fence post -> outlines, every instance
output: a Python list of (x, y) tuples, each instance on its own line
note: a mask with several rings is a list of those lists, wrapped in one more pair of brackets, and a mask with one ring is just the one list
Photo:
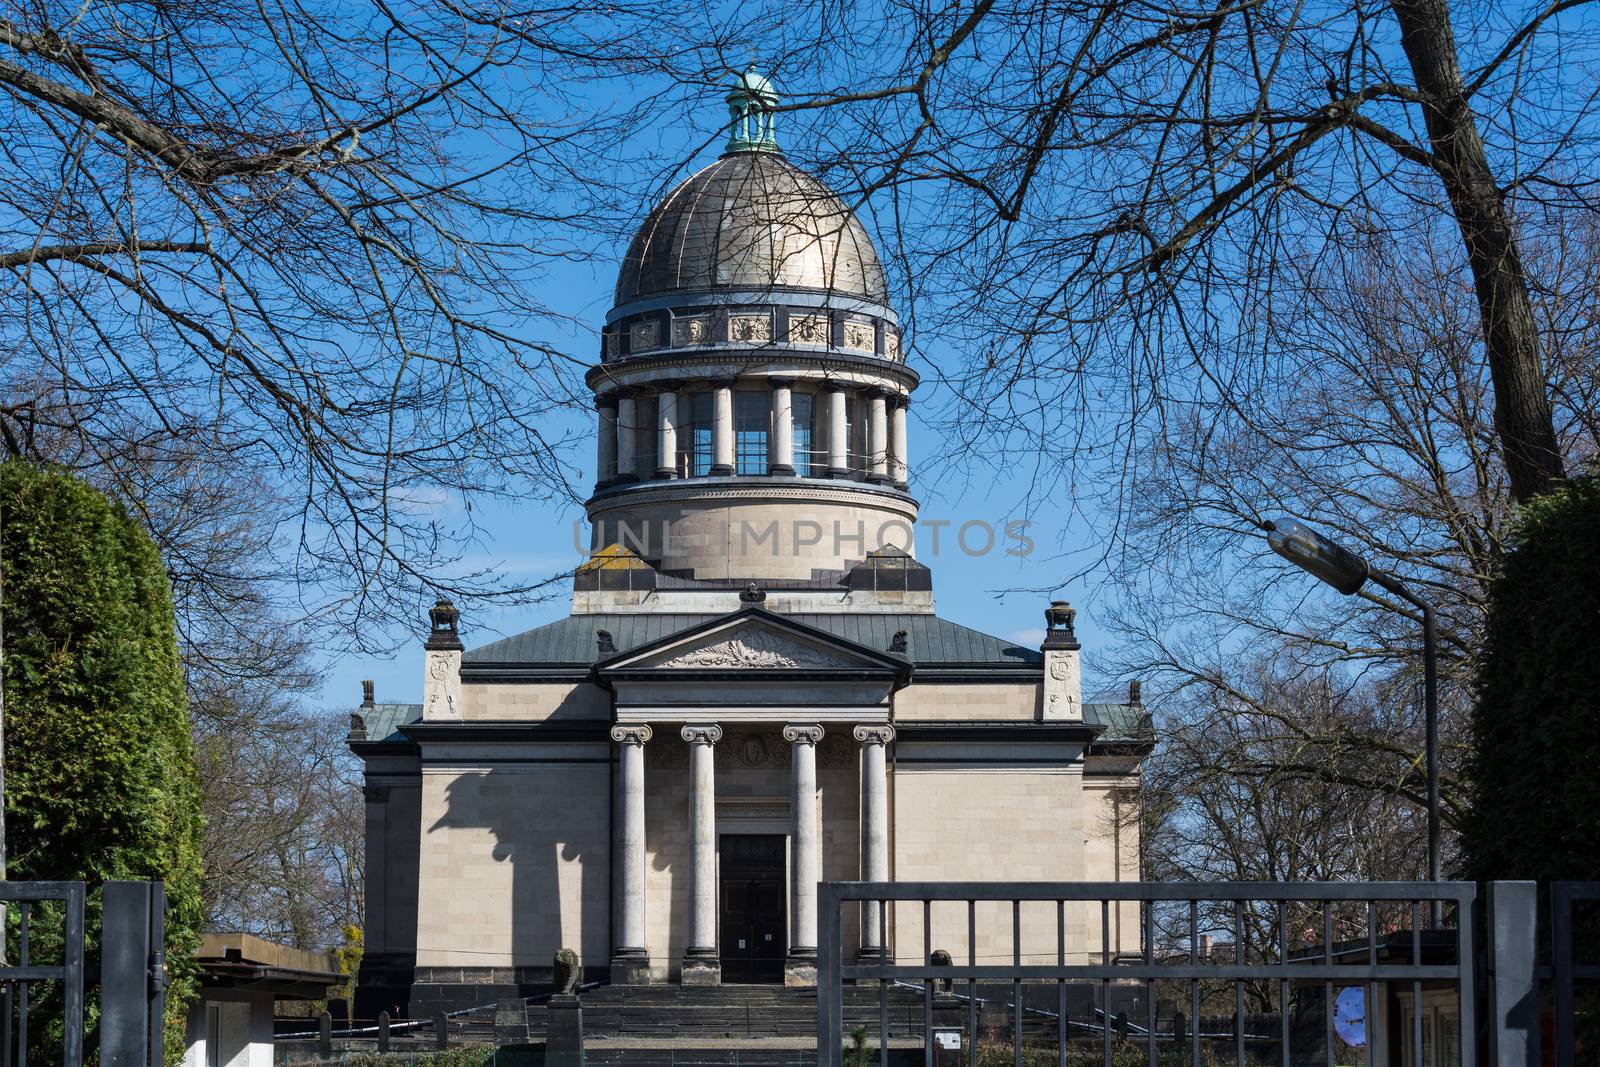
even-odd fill
[(442, 1050), (447, 1048), (449, 1042), (448, 1015), (442, 1010), (435, 1014), (434, 1020), (435, 1032), (435, 1048)]
[(1490, 985), (1489, 1023), (1495, 1067), (1537, 1067), (1541, 1064), (1540, 1001), (1538, 980), (1537, 923), (1538, 902), (1537, 883), (1530, 881), (1495, 881), (1488, 884), (1489, 912), (1488, 940)]
[(390, 1052), (390, 1029), (391, 1019), (388, 1011), (381, 1011), (377, 1018), (377, 1048), (379, 1052)]
[(332, 1016), (330, 1012), (324, 1011), (318, 1015), (318, 1051), (320, 1056), (327, 1057), (332, 1055)]
[(101, 889), (103, 903), (100, 1032), (101, 1063), (107, 1067), (154, 1067), (160, 1046), (160, 1018), (151, 997), (160, 990), (151, 970), (162, 965), (160, 941), (164, 918), (159, 910), (165, 899), (160, 884), (140, 881), (106, 881)]
[(842, 1050), (842, 980), (840, 972), (840, 957), (839, 900), (835, 883), (825, 882), (819, 884), (817, 966), (817, 1067), (838, 1067)]

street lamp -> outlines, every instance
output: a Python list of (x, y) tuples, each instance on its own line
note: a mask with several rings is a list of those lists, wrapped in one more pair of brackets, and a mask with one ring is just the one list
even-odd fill
[(1426, 732), (1426, 764), (1428, 784), (1428, 854), (1429, 876), (1433, 882), (1441, 879), (1440, 852), (1436, 637), (1433, 605), (1410, 591), (1394, 576), (1371, 566), (1367, 561), (1324, 537), (1304, 524), (1291, 519), (1262, 522), (1273, 551), (1347, 596), (1355, 594), (1370, 580), (1417, 608), (1423, 618), (1424, 691)]

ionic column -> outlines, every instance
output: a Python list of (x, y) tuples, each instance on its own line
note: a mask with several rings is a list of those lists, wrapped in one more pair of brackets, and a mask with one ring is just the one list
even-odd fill
[(795, 471), (793, 463), (792, 383), (787, 379), (773, 378), (769, 380), (772, 390), (771, 404), (772, 416), (772, 429), (769, 441), (769, 473), (773, 475), (793, 475)]
[(888, 445), (886, 392), (878, 387), (868, 390), (869, 409), (868, 434), (869, 472), (870, 479), (876, 482), (888, 481)]
[(829, 386), (824, 394), (827, 408), (828, 465), (827, 476), (833, 478), (846, 478), (851, 476), (848, 448), (845, 393), (842, 386)]
[(636, 406), (635, 398), (631, 394), (625, 393), (618, 398), (617, 419), (617, 434), (616, 481), (627, 482), (637, 481), (635, 437), (637, 429)]
[(668, 385), (658, 395), (658, 465), (654, 473), (657, 479), (669, 479), (675, 477), (677, 472), (677, 443), (676, 432), (678, 419), (677, 412), (678, 395), (674, 385)]
[(899, 396), (890, 410), (890, 478), (897, 487), (904, 488), (908, 486), (908, 465), (907, 424), (909, 400)]
[(714, 451), (713, 464), (708, 473), (713, 476), (734, 474), (734, 437), (732, 383), (725, 381), (714, 383), (713, 435)]
[[(871, 882), (889, 881), (888, 842), (889, 832), (886, 746), (894, 737), (893, 727), (885, 724), (855, 726), (854, 736), (861, 745), (862, 847), (861, 880)], [(883, 958), (885, 949), (879, 930), (880, 902), (868, 901), (863, 908), (860, 956), (870, 958)]]
[(613, 394), (595, 398), (598, 415), (596, 437), (596, 489), (601, 488), (615, 479), (617, 459), (617, 399)]
[(682, 965), (682, 985), (715, 985), (721, 983), (717, 943), (717, 850), (715, 808), (714, 746), (723, 733), (716, 724), (690, 724), (682, 727), (681, 736), (690, 746), (690, 794), (689, 817), (692, 835), (690, 881), (690, 923), (688, 943)]
[(649, 984), (649, 963), (645, 931), (646, 855), (645, 818), (645, 774), (644, 745), (653, 736), (649, 725), (638, 724), (613, 726), (610, 738), (619, 745), (620, 799), (622, 829), (619, 841), (618, 858), (621, 885), (620, 920), (611, 966), (612, 984)]
[(792, 805), (790, 937), (790, 945), (785, 967), (785, 984), (791, 986), (814, 986), (817, 980), (816, 967), (818, 918), (817, 913), (817, 892), (821, 874), (821, 837), (817, 804), (816, 747), (824, 735), (823, 727), (815, 724), (790, 724), (783, 729), (783, 736), (792, 746)]

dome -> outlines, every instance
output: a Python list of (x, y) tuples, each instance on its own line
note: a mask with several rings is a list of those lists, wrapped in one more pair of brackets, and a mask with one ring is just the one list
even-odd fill
[(736, 151), (724, 156), (678, 185), (651, 213), (632, 241), (617, 282), (615, 297), (617, 305), (660, 294), (717, 289), (762, 290), (781, 288), (831, 292), (887, 305), (887, 285), (882, 267), (866, 230), (843, 202), (825, 185), (774, 151)]

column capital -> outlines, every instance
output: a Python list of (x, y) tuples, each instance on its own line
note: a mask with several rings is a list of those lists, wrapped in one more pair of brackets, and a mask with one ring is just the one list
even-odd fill
[(891, 407), (899, 410), (908, 410), (912, 403), (912, 401), (909, 395), (897, 392), (891, 392), (889, 399), (889, 403)]
[(791, 388), (794, 384), (795, 380), (793, 377), (780, 375), (769, 375), (766, 380), (768, 385), (774, 388)]
[(866, 396), (870, 399), (879, 400), (889, 400), (893, 394), (888, 388), (881, 386), (875, 385), (867, 388), (865, 392)]
[(835, 380), (826, 380), (822, 383), (821, 387), (824, 392), (841, 394), (849, 392), (851, 388), (849, 383)]
[(853, 728), (853, 736), (859, 743), (886, 745), (894, 739), (895, 731), (893, 727), (887, 724), (862, 724)]
[(651, 727), (646, 724), (626, 724), (612, 727), (610, 734), (613, 741), (624, 744), (633, 744), (642, 745), (648, 742), (653, 735)]
[(715, 724), (688, 724), (681, 727), (680, 736), (686, 743), (714, 745), (721, 739), (723, 732), (720, 726)]
[(658, 393), (676, 392), (681, 390), (685, 386), (685, 381), (681, 379), (663, 379), (652, 383), (653, 389)]
[(806, 744), (814, 747), (820, 742), (824, 735), (824, 728), (819, 724), (787, 724), (782, 731), (783, 738), (792, 744)]
[(619, 398), (617, 391), (607, 391), (605, 392), (597, 393), (594, 398), (594, 405), (598, 408), (612, 407), (613, 408), (617, 405)]
[(737, 378), (732, 376), (725, 376), (709, 379), (709, 384), (715, 389), (731, 389), (736, 385)]

